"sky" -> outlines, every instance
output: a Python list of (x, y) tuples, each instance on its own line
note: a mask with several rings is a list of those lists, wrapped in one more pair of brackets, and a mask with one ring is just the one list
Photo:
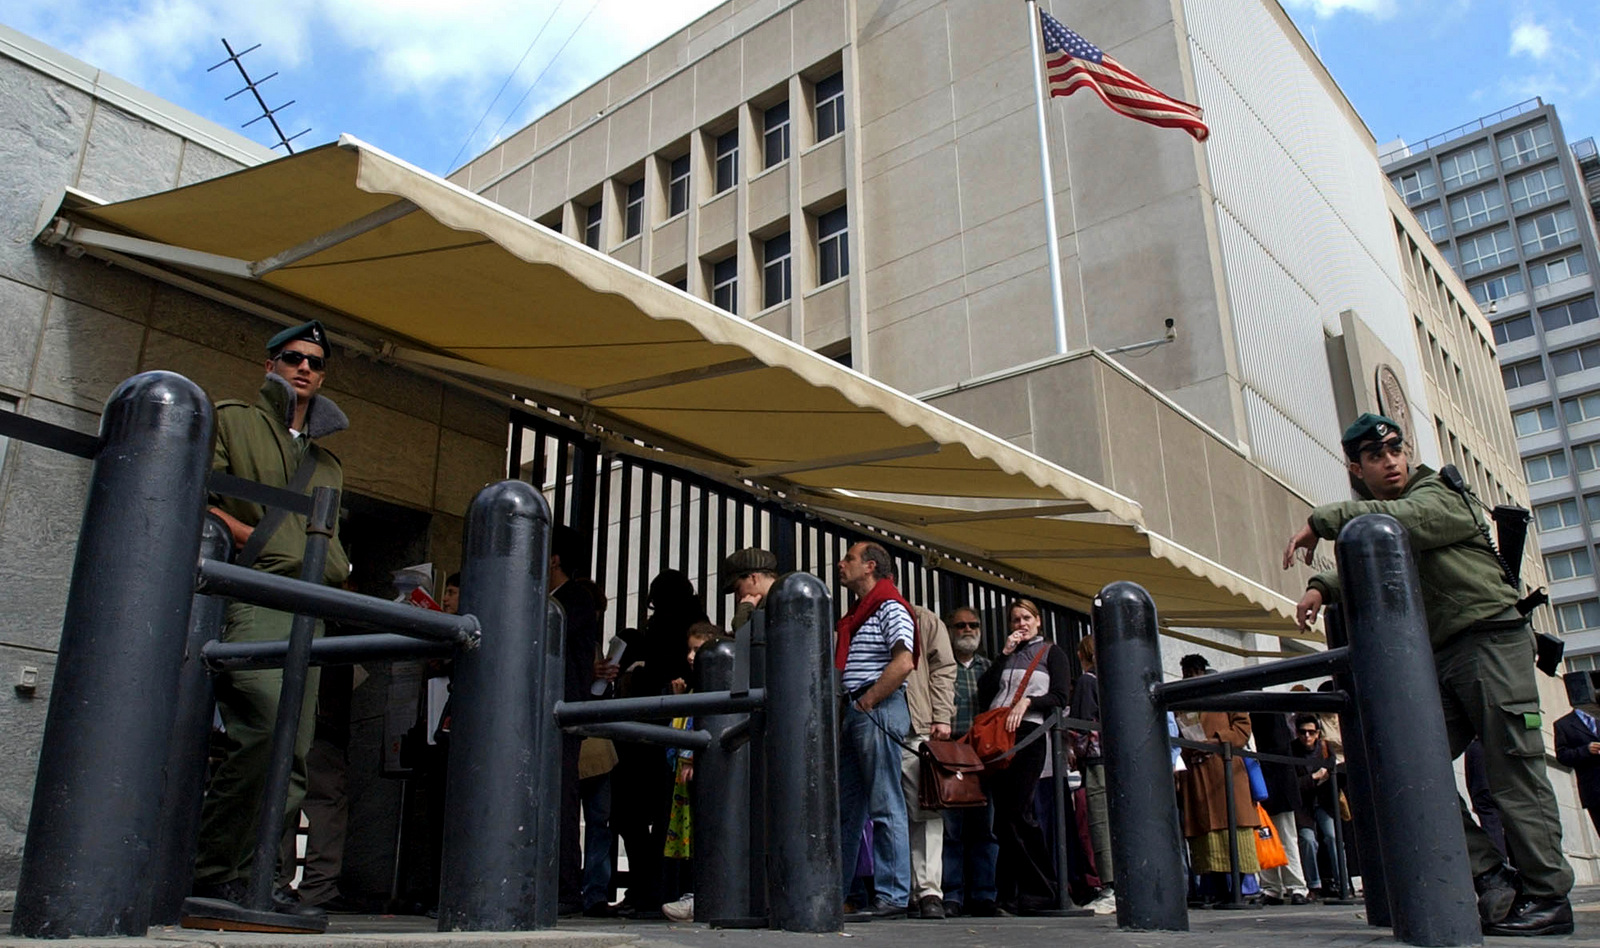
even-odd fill
[[(718, 4), (716, 0), (276, 0), (266, 3), (213, 0), (8, 0), (0, 14), (1, 22), (233, 129), (260, 113), (248, 94), (226, 99), (242, 85), (234, 68), (207, 69), (225, 58), (224, 36), (238, 49), (262, 44), (243, 60), (254, 77), (277, 73), (261, 90), (272, 108), (295, 101), (278, 115), (287, 135), (309, 128), (296, 148), (350, 133), (434, 173), (446, 174)], [(1600, 0), (1282, 0), (1381, 145), (1397, 137), (1415, 142), (1538, 95), (1556, 105), (1569, 141), (1600, 135)], [(274, 141), (264, 121), (241, 131), (266, 145)], [(1054, 4), (1070, 27), (1069, 5)], [(1080, 0), (1087, 5), (1119, 0)]]

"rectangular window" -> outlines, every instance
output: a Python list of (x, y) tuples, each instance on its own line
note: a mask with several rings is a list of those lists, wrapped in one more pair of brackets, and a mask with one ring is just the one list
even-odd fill
[(1574, 215), (1570, 208), (1562, 208), (1519, 222), (1518, 229), (1523, 255), (1531, 256), (1576, 240), (1577, 233)]
[(786, 233), (766, 240), (763, 245), (763, 299), (764, 307), (773, 307), (791, 298), (791, 256), (790, 235)]
[(1586, 653), (1569, 657), (1565, 661), (1564, 665), (1566, 672), (1582, 672), (1600, 669), (1600, 653)]
[(1509, 229), (1504, 227), (1459, 241), (1460, 255), (1459, 269), (1463, 275), (1473, 275), (1514, 261), (1516, 257), (1516, 248)]
[(1543, 205), (1566, 196), (1566, 186), (1560, 167), (1554, 165), (1533, 171), (1508, 181), (1508, 190), (1511, 197), (1513, 210), (1519, 212)]
[(625, 216), (625, 239), (630, 239), (639, 235), (642, 228), (642, 220), (645, 186), (644, 179), (628, 184), (626, 195)]
[(1531, 457), (1524, 459), (1525, 474), (1528, 484), (1535, 484), (1568, 475), (1568, 463), (1564, 453), (1559, 451), (1548, 454)]
[[(1546, 532), (1580, 524), (1580, 517), (1577, 502), (1571, 498), (1535, 507), (1534, 517), (1540, 532)], [(1600, 494), (1595, 498), (1600, 501)]]
[(1558, 377), (1572, 374), (1589, 369), (1600, 367), (1600, 342), (1587, 345), (1571, 348), (1550, 353), (1550, 360), (1553, 373)]
[(1595, 298), (1589, 297), (1546, 308), (1541, 308), (1540, 317), (1547, 332), (1578, 323), (1594, 320), (1600, 315), (1597, 311)]
[(849, 271), (847, 208), (841, 207), (818, 217), (818, 245), (819, 285), (825, 285), (847, 276)]
[(819, 143), (827, 140), (843, 131), (844, 125), (844, 88), (842, 71), (817, 81), (815, 88), (816, 108), (816, 139)]
[(1500, 186), (1494, 185), (1489, 187), (1451, 198), (1449, 204), (1452, 225), (1458, 232), (1500, 220), (1505, 217), (1505, 206)]
[(731, 313), (737, 314), (737, 256), (734, 255), (713, 265), (712, 300), (714, 305)]
[(1396, 189), (1408, 204), (1438, 196), (1439, 191), (1437, 177), (1431, 164), (1425, 164), (1417, 168), (1400, 173), (1392, 179)]
[(1535, 288), (1565, 280), (1587, 272), (1587, 260), (1581, 252), (1529, 265), (1529, 279)]
[(1489, 145), (1485, 143), (1445, 157), (1440, 160), (1440, 171), (1444, 186), (1449, 190), (1493, 177), (1495, 173), (1495, 165)]
[(770, 168), (782, 163), (790, 157), (790, 122), (789, 103), (785, 101), (765, 110), (763, 117), (763, 130), (765, 167)]
[(1600, 495), (1586, 495), (1584, 498), (1585, 510), (1585, 515), (1590, 522), (1600, 522)]
[(668, 216), (673, 217), (684, 212), (688, 209), (691, 159), (688, 154), (672, 160), (669, 170), (668, 193)]
[(1576, 470), (1583, 472), (1594, 470), (1600, 466), (1600, 442), (1592, 442), (1574, 446), (1572, 450), (1573, 456), (1573, 464)]
[(1520, 271), (1513, 271), (1473, 285), (1468, 288), (1481, 307), (1487, 307), (1490, 302), (1499, 300), (1524, 291), (1524, 282)]
[(1547, 576), (1552, 582), (1593, 575), (1593, 569), (1591, 559), (1587, 550), (1583, 548), (1546, 555), (1545, 560)]
[(1494, 338), (1497, 344), (1504, 345), (1534, 335), (1533, 321), (1531, 315), (1524, 315), (1498, 322), (1493, 325)]
[(1525, 410), (1514, 412), (1512, 416), (1514, 427), (1519, 437), (1531, 436), (1557, 427), (1556, 413), (1552, 405), (1546, 404)]
[(1545, 375), (1541, 361), (1538, 358), (1502, 367), (1502, 372), (1505, 388), (1509, 390), (1533, 384), (1544, 381)]
[(738, 174), (739, 132), (736, 128), (717, 137), (715, 149), (715, 193), (720, 194), (734, 187), (737, 182)]
[(1498, 148), (1502, 163), (1508, 168), (1518, 167), (1554, 155), (1556, 150), (1552, 132), (1547, 122), (1536, 125), (1502, 137), (1498, 140)]
[(1437, 242), (1448, 236), (1445, 211), (1438, 204), (1416, 209), (1416, 217), (1425, 230), (1430, 240)]
[(1562, 400), (1562, 413), (1566, 424), (1571, 425), (1594, 419), (1600, 418), (1600, 391), (1573, 398)]
[(1591, 599), (1557, 605), (1556, 610), (1562, 633), (1568, 634), (1600, 627), (1600, 600)]
[(600, 249), (602, 213), (603, 209), (603, 202), (598, 200), (586, 208), (584, 214), (584, 243), (591, 248)]

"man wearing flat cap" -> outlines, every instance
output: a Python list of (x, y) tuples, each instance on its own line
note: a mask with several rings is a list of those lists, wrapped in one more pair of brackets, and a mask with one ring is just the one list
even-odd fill
[[(1573, 917), (1568, 895), (1575, 877), (1561, 849), (1561, 825), (1556, 800), (1546, 774), (1532, 635), (1526, 617), (1516, 608), (1519, 592), (1506, 581), (1497, 553), (1480, 531), (1471, 499), (1455, 491), (1436, 473), (1424, 467), (1411, 468), (1404, 432), (1392, 419), (1367, 412), (1344, 432), (1342, 443), (1356, 490), (1364, 499), (1318, 506), (1285, 548), (1282, 565), (1287, 569), (1298, 553), (1308, 565), (1320, 539), (1334, 540), (1347, 522), (1365, 513), (1388, 513), (1407, 528), (1415, 555), (1452, 755), (1460, 756), (1475, 736), (1482, 739), (1490, 788), (1502, 812), (1507, 839), (1516, 855), (1519, 871), (1513, 875), (1492, 842), (1460, 804), (1484, 933), (1499, 935), (1553, 935), (1573, 932)], [(1296, 611), (1302, 629), (1315, 620), (1323, 605), (1339, 598), (1339, 576), (1331, 570), (1314, 576)]]
[[(316, 441), (349, 427), (345, 415), (321, 393), (331, 352), (323, 324), (315, 320), (283, 331), (267, 341), (264, 380), (254, 405), (232, 399), (216, 403), (213, 469), (303, 495), (321, 486), (342, 490), (342, 468), (337, 457)], [(221, 742), (223, 758), (215, 771), (204, 802), (194, 894), (238, 902), (244, 898), (251, 869), (260, 796), (265, 785), (282, 678), (281, 669), (226, 672), (215, 679), (216, 702), (226, 732)], [(260, 506), (241, 499), (213, 495), (211, 510), (227, 523), (234, 539), (234, 563), (278, 575), (298, 577), (306, 539), (306, 517)], [(283, 641), (289, 638), (293, 615), (234, 601), (227, 606), (223, 642)], [(320, 669), (312, 668), (307, 682), (285, 815), (285, 829), (298, 824), (306, 777), (306, 757), (314, 732)], [(332, 586), (344, 582), (351, 568), (336, 531), (328, 547), (324, 581)], [(322, 912), (300, 904), (291, 890), (279, 889), (273, 907), (296, 915)]]
[(720, 574), (723, 578), (723, 593), (735, 595), (736, 605), (731, 628), (737, 629), (746, 623), (756, 609), (760, 608), (777, 577), (777, 557), (769, 551), (757, 548), (746, 548), (729, 555), (725, 560)]

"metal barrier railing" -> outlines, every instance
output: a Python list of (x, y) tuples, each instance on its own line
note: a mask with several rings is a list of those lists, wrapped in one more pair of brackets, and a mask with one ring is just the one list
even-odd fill
[(1343, 708), (1349, 781), (1357, 825), (1369, 914), (1386, 918), (1396, 938), (1410, 945), (1480, 945), (1481, 933), (1459, 814), (1439, 788), (1454, 786), (1444, 719), (1413, 556), (1405, 529), (1390, 516), (1377, 514), (1357, 517), (1342, 530), (1336, 547), (1348, 644), (1335, 637), (1326, 653), (1164, 684), (1156, 612), (1149, 594), (1133, 583), (1111, 583), (1096, 597), (1095, 612), (1113, 855), (1119, 877), (1140, 879), (1140, 885), (1117, 888), (1117, 920), (1122, 929), (1187, 931), (1186, 882), (1176, 800), (1171, 788), (1166, 712), (1169, 708), (1223, 707), (1237, 711), (1241, 701), (1263, 711), (1310, 708), (1306, 695), (1239, 692), (1331, 673), (1351, 699)]

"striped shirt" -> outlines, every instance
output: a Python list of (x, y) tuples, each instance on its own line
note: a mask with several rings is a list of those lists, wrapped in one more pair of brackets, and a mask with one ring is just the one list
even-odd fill
[(898, 645), (912, 651), (915, 639), (915, 623), (910, 613), (896, 601), (886, 601), (869, 616), (851, 637), (841, 683), (848, 694), (876, 683), (892, 657), (893, 648)]
[(978, 683), (983, 673), (989, 669), (991, 662), (983, 655), (974, 655), (970, 663), (964, 666), (958, 659), (956, 666), (955, 689), (955, 711), (952, 726), (952, 734), (958, 736), (966, 733), (970, 728), (977, 709), (978, 697)]

